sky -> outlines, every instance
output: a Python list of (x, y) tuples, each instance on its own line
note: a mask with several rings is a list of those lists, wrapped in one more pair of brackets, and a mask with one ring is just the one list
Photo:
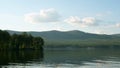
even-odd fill
[(54, 30), (65, 31), (74, 30), (78, 30), (91, 33), (104, 34), (120, 34), (120, 0), (0, 0), (0, 29), (5, 30), (25, 31), (45, 31)]

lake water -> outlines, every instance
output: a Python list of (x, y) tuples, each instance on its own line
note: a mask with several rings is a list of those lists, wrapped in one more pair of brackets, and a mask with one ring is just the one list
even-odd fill
[(6, 52), (4, 51), (5, 52), (0, 52), (0, 68), (120, 68), (120, 49), (69, 49), (65, 50), (59, 49), (50, 49), (48, 50), (44, 50), (43, 52), (39, 51), (12, 51)]

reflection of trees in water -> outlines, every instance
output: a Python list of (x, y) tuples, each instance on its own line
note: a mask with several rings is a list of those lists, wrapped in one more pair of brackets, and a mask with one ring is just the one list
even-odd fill
[(95, 61), (98, 60), (104, 60), (102, 61), (111, 60), (116, 60), (120, 61), (120, 60), (117, 59), (120, 59), (120, 50), (118, 49), (103, 49), (105, 48), (101, 49), (103, 48), (99, 49), (84, 49), (86, 48), (81, 49), (83, 48), (79, 49), (73, 50), (75, 49), (71, 50), (46, 50), (44, 56), (45, 59), (44, 60), (47, 64), (47, 62), (52, 63), (56, 63), (57, 64), (62, 63), (66, 64), (64, 63), (76, 64), (83, 65), (85, 61), (86, 62), (96, 62), (94, 63), (99, 62), (101, 61)]
[(43, 57), (43, 51), (37, 50), (28, 50), (24, 51), (1, 51), (0, 54), (0, 65), (8, 65), (10, 63), (26, 63), (30, 61), (40, 61), (38, 62), (42, 61)]

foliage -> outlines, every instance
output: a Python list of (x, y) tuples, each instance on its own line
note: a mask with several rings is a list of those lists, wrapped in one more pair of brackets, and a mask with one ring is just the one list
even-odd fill
[(19, 34), (15, 34), (11, 35), (6, 31), (4, 31), (0, 30), (0, 50), (13, 49), (19, 50), (20, 49), (42, 49), (42, 47), (44, 43), (43, 39), (40, 37), (33, 37), (32, 35), (28, 34), (25, 32), (21, 34), (17, 35)]

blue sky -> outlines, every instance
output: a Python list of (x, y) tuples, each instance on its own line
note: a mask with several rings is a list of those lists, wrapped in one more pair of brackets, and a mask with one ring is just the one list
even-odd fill
[(39, 31), (58, 30), (63, 31), (74, 30), (78, 30), (92, 33), (105, 34), (111, 34), (120, 33), (120, 7), (119, 9), (120, 4), (120, 0), (0, 0), (0, 29), (7, 30), (27, 31)]

